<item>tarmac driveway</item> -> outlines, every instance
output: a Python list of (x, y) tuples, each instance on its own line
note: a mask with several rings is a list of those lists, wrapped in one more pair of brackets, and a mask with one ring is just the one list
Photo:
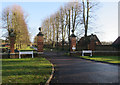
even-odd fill
[(88, 60), (84, 60), (77, 57), (64, 56), (63, 54), (65, 53), (49, 52), (45, 52), (44, 54), (48, 56), (46, 58), (52, 62), (50, 63), (53, 63), (55, 67), (55, 70), (54, 75), (50, 83), (52, 85), (54, 83), (73, 83), (71, 84), (76, 83), (118, 83), (119, 81), (118, 69), (119, 67), (118, 65), (114, 65), (102, 63), (90, 61)]

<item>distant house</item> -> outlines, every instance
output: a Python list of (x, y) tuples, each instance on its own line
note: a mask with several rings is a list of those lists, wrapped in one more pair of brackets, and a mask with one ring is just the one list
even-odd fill
[(11, 44), (6, 43), (3, 43), (2, 42), (1, 47), (8, 47), (9, 49), (10, 45)]
[(112, 47), (113, 46), (118, 49), (120, 50), (120, 36), (112, 43)]
[(101, 43), (97, 36), (93, 34), (90, 35), (85, 38), (86, 37), (81, 37), (81, 38), (78, 43), (79, 45), (83, 45), (84, 47), (84, 44), (88, 44), (93, 41), (96, 45), (101, 45)]
[[(79, 45), (81, 49), (89, 49), (94, 50), (94, 46), (92, 45), (101, 45), (101, 43), (97, 36), (93, 34), (90, 35), (86, 37), (81, 37), (81, 38), (78, 43), (78, 45)], [(86, 46), (87, 46), (87, 47), (86, 48)]]

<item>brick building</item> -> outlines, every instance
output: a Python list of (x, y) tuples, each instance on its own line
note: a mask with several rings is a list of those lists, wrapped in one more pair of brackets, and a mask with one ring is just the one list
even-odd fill
[(117, 50), (120, 50), (120, 35), (112, 44)]
[(96, 45), (101, 45), (101, 43), (97, 36), (93, 34), (90, 35), (86, 37), (81, 37), (81, 38), (78, 43), (78, 45), (81, 50), (85, 49), (89, 49), (94, 50)]

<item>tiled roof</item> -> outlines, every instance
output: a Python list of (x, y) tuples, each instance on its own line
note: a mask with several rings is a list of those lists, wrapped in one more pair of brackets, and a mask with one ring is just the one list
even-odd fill
[[(97, 36), (92, 34), (86, 37), (88, 43), (90, 43), (91, 39), (92, 40), (95, 42), (99, 42), (100, 45), (101, 43)], [(79, 41), (79, 42), (84, 43), (85, 37), (82, 37)]]
[(115, 46), (120, 46), (120, 35), (113, 43), (112, 45)]

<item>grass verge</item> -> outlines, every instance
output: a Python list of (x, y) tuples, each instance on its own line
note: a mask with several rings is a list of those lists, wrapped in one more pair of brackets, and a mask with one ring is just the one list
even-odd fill
[(19, 50), (21, 51), (25, 51), (30, 50), (28, 51), (33, 51), (34, 49), (29, 46), (27, 47)]
[(96, 61), (100, 61), (109, 63), (120, 64), (120, 60), (119, 56), (91, 56), (93, 57), (87, 56), (79, 56), (79, 57), (92, 60)]
[(23, 59), (2, 59), (2, 83), (34, 83), (45, 84), (48, 78), (49, 78), (52, 71), (52, 66), (50, 62), (44, 58), (25, 58)]
[(9, 48), (7, 47), (0, 47), (1, 48)]

